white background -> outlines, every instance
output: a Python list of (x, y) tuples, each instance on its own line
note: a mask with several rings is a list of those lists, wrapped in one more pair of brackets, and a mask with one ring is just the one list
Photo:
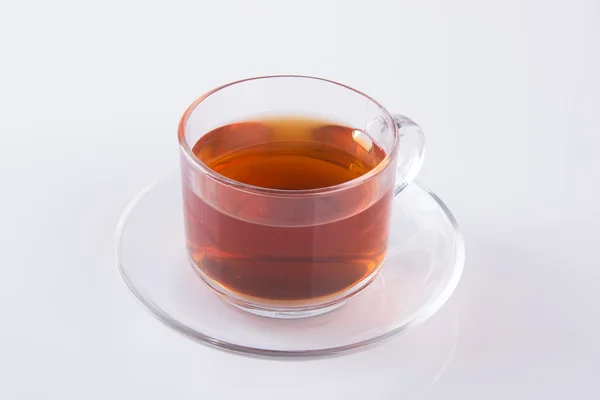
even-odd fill
[[(365, 399), (590, 399), (599, 397), (600, 355), (600, 3), (593, 0), (418, 1), (232, 0), (158, 1), (0, 0), (0, 399)], [(372, 351), (313, 363), (256, 360), (224, 353), (192, 342), (167, 329), (138, 306), (120, 281), (112, 260), (112, 233), (123, 208), (142, 186), (176, 165), (176, 124), (187, 105), (207, 90), (234, 79), (273, 73), (300, 73), (331, 78), (367, 92), (391, 110), (409, 115), (423, 127), (428, 139), (428, 154), (420, 179), (438, 193), (454, 212), (467, 238), (467, 261), (463, 280), (447, 305), (426, 324)]]

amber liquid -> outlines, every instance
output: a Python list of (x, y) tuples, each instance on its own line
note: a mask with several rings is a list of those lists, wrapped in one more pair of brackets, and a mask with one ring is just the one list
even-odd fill
[[(207, 204), (198, 194), (188, 187), (183, 188), (188, 249), (197, 268), (210, 280), (222, 288), (239, 296), (270, 301), (303, 301), (335, 295), (352, 288), (373, 274), (382, 262), (387, 248), (392, 191), (387, 191), (365, 208), (358, 206), (364, 203), (359, 197), (370, 195), (364, 191), (373, 189), (374, 185), (342, 193), (325, 203), (332, 213), (342, 213), (344, 217), (332, 222), (323, 223), (312, 210), (300, 208), (293, 210), (305, 223), (294, 226), (249, 222), (248, 218), (221, 212), (217, 206)], [(255, 122), (242, 122), (215, 129), (201, 138), (192, 149), (197, 157), (213, 170), (226, 177), (249, 185), (280, 190), (305, 190), (329, 187), (353, 180), (369, 172), (385, 157), (385, 152), (365, 134), (348, 127), (328, 124), (320, 121), (295, 119), (274, 119)], [(275, 212), (278, 199), (266, 196), (250, 200), (261, 204), (256, 209), (263, 213)]]

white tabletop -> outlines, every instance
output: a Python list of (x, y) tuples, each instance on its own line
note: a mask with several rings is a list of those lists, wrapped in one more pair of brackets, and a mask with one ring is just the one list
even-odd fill
[[(0, 0), (0, 316), (0, 399), (415, 399), (590, 399), (600, 397), (600, 306), (600, 8), (595, 0), (563, 1), (296, 1), (150, 1)], [(127, 292), (113, 265), (112, 232), (123, 208), (139, 189), (177, 164), (176, 125), (184, 109), (200, 94), (220, 84), (242, 77), (274, 73), (300, 73), (331, 78), (364, 90), (393, 110), (410, 116), (422, 126), (428, 138), (428, 152), (421, 179), (444, 199), (462, 226), (468, 247), (464, 278), (450, 301), (427, 323), (373, 350), (334, 359), (301, 362), (260, 360), (233, 355), (199, 345), (175, 333), (146, 313)]]

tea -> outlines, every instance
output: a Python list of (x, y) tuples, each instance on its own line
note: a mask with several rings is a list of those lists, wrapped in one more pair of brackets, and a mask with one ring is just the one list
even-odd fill
[[(381, 186), (376, 181), (351, 190), (340, 189), (339, 193), (309, 207), (300, 202), (293, 208), (283, 209), (279, 197), (266, 195), (250, 199), (236, 199), (233, 207), (232, 192), (223, 192), (215, 203), (207, 203), (201, 190), (184, 185), (185, 218), (188, 250), (195, 265), (208, 281), (241, 298), (249, 297), (270, 302), (304, 302), (327, 296), (338, 297), (340, 293), (353, 288), (375, 273), (385, 257), (389, 227), (392, 190), (376, 193)], [(246, 185), (315, 196), (314, 190), (342, 184), (360, 177), (376, 167), (386, 156), (385, 151), (365, 133), (353, 128), (310, 119), (280, 118), (235, 123), (218, 128), (201, 137), (192, 150), (198, 159), (218, 174)]]

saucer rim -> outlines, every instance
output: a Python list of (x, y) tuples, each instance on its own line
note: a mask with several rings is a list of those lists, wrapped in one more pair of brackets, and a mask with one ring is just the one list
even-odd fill
[(316, 349), (302, 350), (282, 350), (266, 349), (227, 342), (202, 333), (176, 320), (140, 292), (124, 270), (121, 261), (122, 235), (128, 219), (135, 206), (154, 188), (163, 181), (173, 177), (170, 173), (151, 183), (138, 192), (123, 210), (116, 227), (114, 235), (114, 261), (118, 272), (125, 285), (132, 296), (144, 309), (164, 324), (176, 332), (198, 343), (240, 355), (263, 358), (296, 359), (300, 358), (304, 359), (330, 357), (337, 356), (356, 351), (370, 348), (421, 324), (434, 315), (448, 300), (455, 290), (463, 274), (465, 261), (465, 246), (463, 234), (453, 214), (443, 201), (431, 190), (421, 182), (416, 180), (406, 186), (393, 197), (400, 196), (405, 189), (410, 186), (416, 186), (430, 196), (440, 206), (452, 228), (454, 234), (456, 254), (452, 273), (446, 285), (434, 301), (419, 314), (402, 325), (375, 337), (340, 346)]

